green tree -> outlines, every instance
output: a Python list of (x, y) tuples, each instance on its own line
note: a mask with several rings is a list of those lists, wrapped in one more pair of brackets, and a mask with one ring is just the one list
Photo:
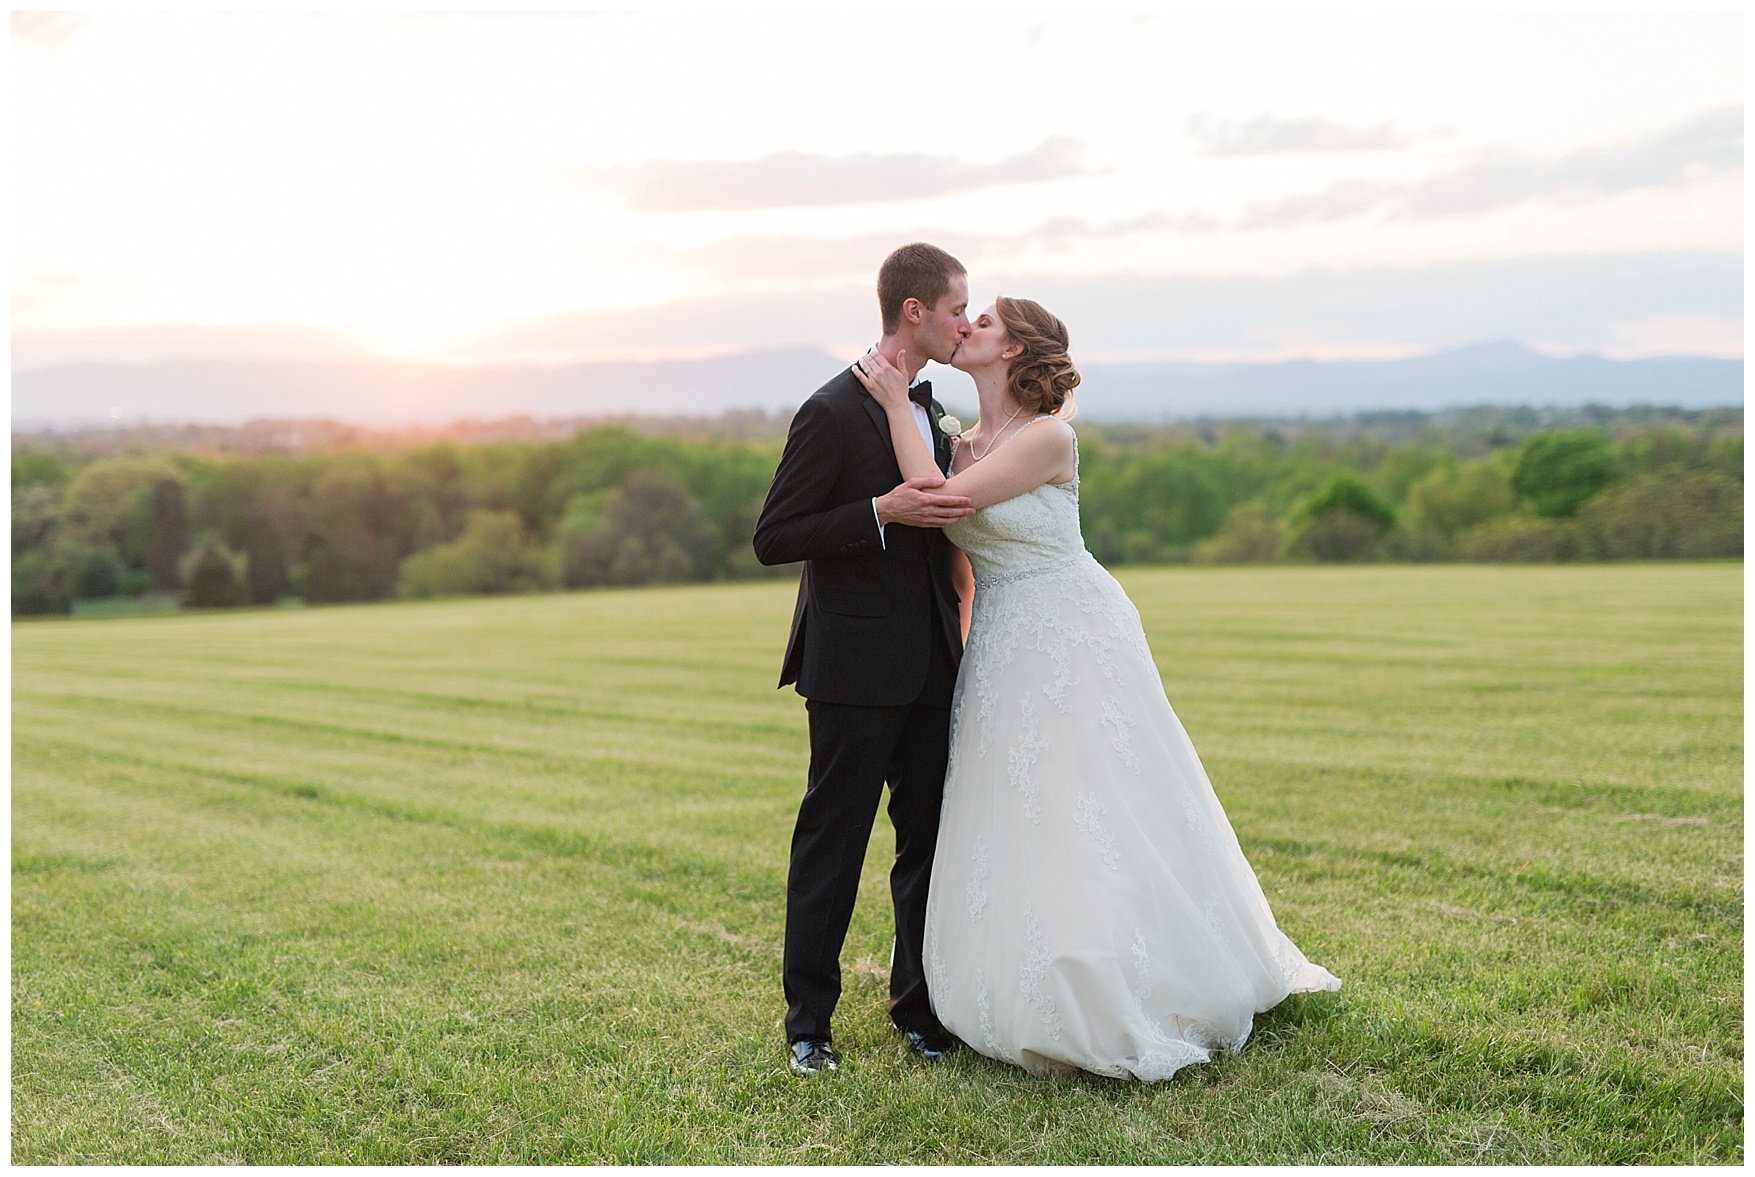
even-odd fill
[(1192, 558), (1196, 563), (1215, 564), (1265, 563), (1275, 561), (1284, 544), (1284, 526), (1272, 516), (1265, 503), (1256, 501), (1239, 504), (1231, 509), (1218, 533), (1193, 547)]
[(471, 511), (462, 534), (455, 540), (413, 555), (403, 561), (398, 586), (399, 596), (414, 598), (528, 591), (549, 586), (539, 549), (530, 543), (522, 518), (513, 511)]
[(12, 521), (12, 554), (15, 559), (28, 551), (46, 546), (58, 517), (57, 493), (50, 486), (42, 484), (28, 484), (21, 488), (14, 488), (11, 507)]
[(72, 478), (73, 468), (61, 455), (49, 450), (34, 448), (26, 448), (13, 452), (11, 468), (11, 485), (14, 496), (27, 487), (41, 486), (53, 491), (61, 491)]
[(1410, 486), (1407, 501), (1414, 524), (1448, 541), (1458, 533), (1488, 520), (1510, 513), (1515, 505), (1515, 496), (1509, 478), (1500, 462), (1490, 458), (1460, 466), (1436, 469)]
[(69, 551), (63, 558), (69, 575), (74, 596), (81, 598), (101, 598), (113, 596), (119, 592), (124, 570), (114, 550), (107, 545), (83, 545)]
[(214, 547), (204, 547), (197, 555), (190, 573), (188, 589), (184, 601), (187, 606), (200, 608), (227, 607), (241, 603), (242, 596), (232, 561), (225, 553)]
[(305, 564), (308, 599), (315, 602), (383, 599), (394, 592), (400, 555), (393, 532), (399, 512), (383, 476), (382, 462), (374, 455), (348, 452), (325, 464), (311, 489)]
[(720, 536), (677, 477), (660, 471), (636, 473), (606, 499), (597, 525), (579, 535), (566, 563), (567, 583), (574, 586), (670, 583), (708, 578), (718, 561)]
[(1376, 469), (1373, 480), (1387, 498), (1395, 502), (1406, 501), (1413, 486), (1436, 473), (1456, 468), (1456, 459), (1446, 451), (1417, 445), (1412, 445), (1388, 451)]
[(1394, 508), (1379, 496), (1366, 482), (1355, 476), (1343, 473), (1335, 475), (1314, 494), (1304, 501), (1294, 513), (1296, 517), (1316, 517), (1338, 511), (1344, 511), (1368, 520), (1384, 530), (1394, 526), (1396, 520)]
[(1369, 559), (1380, 554), (1382, 537), (1395, 523), (1395, 510), (1357, 475), (1338, 473), (1296, 507), (1287, 533), (1286, 548), (1288, 555), (1326, 562), (1348, 562)]
[(1185, 554), (1191, 544), (1215, 534), (1224, 520), (1230, 500), (1223, 484), (1221, 462), (1207, 449), (1195, 444), (1157, 446), (1143, 452), (1128, 453), (1098, 444), (1081, 458), (1081, 517), (1099, 557), (1113, 561), (1161, 561)]
[(246, 588), (249, 599), (256, 604), (272, 604), (288, 591), (289, 575), (285, 538), (276, 513), (269, 504), (261, 503), (255, 506), (250, 515), (250, 528), (246, 542)]
[(1560, 562), (1576, 559), (1580, 548), (1577, 527), (1573, 520), (1511, 515), (1486, 521), (1457, 535), (1457, 551), (1463, 559), (1476, 562), (1507, 563)]
[(1524, 443), (1511, 479), (1514, 490), (1532, 503), (1538, 515), (1549, 518), (1568, 517), (1575, 513), (1580, 504), (1605, 487), (1614, 478), (1618, 464), (1618, 455), (1614, 446), (1604, 434), (1594, 430), (1566, 429), (1535, 435)]
[(63, 614), (71, 612), (72, 596), (63, 573), (51, 560), (48, 552), (39, 548), (14, 558), (12, 562), (12, 611), (14, 615)]
[(1576, 518), (1586, 552), (1600, 559), (1639, 559), (1739, 557), (1743, 554), (1743, 484), (1714, 471), (1670, 469), (1636, 478), (1608, 489), (1582, 505)]
[(60, 504), (60, 538), (74, 548), (107, 548), (128, 567), (141, 567), (144, 563), (152, 521), (152, 487), (161, 480), (178, 478), (178, 471), (165, 459), (120, 458), (95, 462), (78, 470), (69, 484)]
[(178, 563), (188, 543), (189, 533), (182, 482), (172, 478), (157, 478), (150, 486), (150, 529), (144, 552), (144, 567), (154, 590), (173, 590), (178, 587)]

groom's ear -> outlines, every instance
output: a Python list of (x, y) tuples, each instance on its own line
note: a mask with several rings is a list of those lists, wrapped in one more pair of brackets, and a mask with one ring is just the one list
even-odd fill
[(901, 309), (902, 316), (910, 323), (917, 325), (923, 321), (925, 310), (924, 304), (917, 298), (910, 297), (904, 300)]

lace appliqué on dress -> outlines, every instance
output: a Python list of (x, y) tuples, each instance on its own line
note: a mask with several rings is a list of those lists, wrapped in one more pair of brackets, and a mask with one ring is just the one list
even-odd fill
[(958, 778), (958, 765), (960, 757), (960, 742), (958, 738), (958, 732), (961, 725), (965, 693), (960, 680), (953, 692), (952, 703), (949, 721), (949, 744), (945, 780), (946, 797), (950, 796), (951, 789)]
[(1143, 1003), (1149, 998), (1151, 992), (1149, 983), (1150, 963), (1147, 943), (1142, 929), (1136, 929), (1132, 949), (1137, 982), (1134, 994), (1137, 1000)]
[(1026, 954), (1020, 968), (1019, 986), (1028, 1003), (1039, 1010), (1046, 1031), (1051, 1039), (1058, 1041), (1062, 1034), (1056, 1002), (1044, 991), (1043, 982), (1047, 979), (1050, 960), (1044, 949), (1039, 921), (1031, 909), (1025, 908)]
[(971, 919), (978, 922), (983, 916), (988, 900), (984, 885), (988, 872), (988, 863), (985, 839), (977, 836), (973, 846), (971, 858), (971, 870), (965, 891), (965, 895)]
[(983, 970), (976, 970), (976, 1001), (978, 1025), (983, 1044), (989, 1057), (996, 1057), (1015, 1065), (1016, 1059), (997, 1038), (992, 1020), (991, 1006), (988, 987)]
[(927, 925), (930, 933), (927, 939), (928, 959), (932, 987), (942, 994), (948, 990), (947, 975), (939, 950), (939, 925), (935, 905), (929, 898), (928, 917)]
[(1113, 729), (1116, 733), (1111, 743), (1125, 765), (1137, 774), (1141, 771), (1141, 763), (1132, 746), (1132, 730), (1137, 724), (1125, 706), (1117, 700), (1106, 698), (1102, 704), (1103, 725)]
[(1144, 1052), (1132, 1069), (1135, 1078), (1142, 1082), (1151, 1083), (1171, 1079), (1176, 1072), (1187, 1066), (1210, 1061), (1210, 1052), (1185, 1043), (1172, 1043), (1172, 1050), (1161, 1052)]
[(1100, 819), (1107, 811), (1107, 807), (1101, 804), (1094, 795), (1081, 793), (1077, 800), (1074, 820), (1076, 828), (1095, 843), (1100, 858), (1110, 870), (1118, 869), (1118, 853), (1114, 835), (1102, 825)]
[(1132, 950), (1136, 979), (1133, 995), (1136, 1009), (1147, 1029), (1155, 1038), (1166, 1043), (1173, 1041), (1147, 1007), (1151, 993), (1150, 979), (1151, 966), (1143, 930), (1136, 929)]
[(1210, 841), (1216, 837), (1191, 791), (1185, 791), (1179, 799), (1189, 829)]
[(1207, 899), (1203, 909), (1204, 921), (1209, 929), (1221, 942), (1228, 939), (1220, 911), (1220, 902), (1217, 896), (1212, 896)]
[(1143, 1051), (1129, 1069), (1137, 1080), (1150, 1083), (1169, 1079), (1179, 1070), (1189, 1065), (1208, 1061), (1211, 1055), (1208, 1051), (1166, 1033), (1162, 1026), (1145, 1007), (1151, 995), (1150, 979), (1151, 967), (1147, 944), (1142, 930), (1136, 929), (1132, 947), (1136, 984), (1133, 993), (1136, 1009), (1150, 1034), (1156, 1039), (1162, 1049)]
[(1040, 822), (1039, 790), (1031, 777), (1031, 769), (1045, 746), (1040, 737), (1038, 714), (1032, 701), (1026, 697), (1020, 705), (1024, 731), (1008, 755), (1008, 766), (1011, 783), (1022, 799), (1024, 812), (1033, 824)]

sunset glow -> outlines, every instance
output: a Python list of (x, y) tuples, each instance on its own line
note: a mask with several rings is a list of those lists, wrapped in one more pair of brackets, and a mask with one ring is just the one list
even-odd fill
[[(1466, 341), (1423, 326), (1388, 327), (1369, 313), (1302, 329), (1295, 318), (1215, 329), (1204, 344), (1127, 320), (1131, 281), (1289, 279), (1315, 273), (1651, 255), (1741, 257), (1743, 213), (1741, 17), (1639, 15), (1073, 16), (1020, 20), (977, 11), (910, 18), (904, 36), (865, 16), (724, 14), (567, 16), (14, 15), (14, 364), (237, 353), (274, 358), (362, 353), (462, 362), (673, 355), (785, 345), (860, 348), (871, 333), (870, 276), (890, 246), (921, 236), (947, 245), (970, 265), (976, 297), (1074, 287), (1094, 292), (1086, 339), (1105, 356), (1270, 358), (1409, 354)], [(1680, 289), (1623, 305), (1607, 298), (1594, 319), (1481, 322), (1543, 350), (1742, 355), (1741, 304)]]

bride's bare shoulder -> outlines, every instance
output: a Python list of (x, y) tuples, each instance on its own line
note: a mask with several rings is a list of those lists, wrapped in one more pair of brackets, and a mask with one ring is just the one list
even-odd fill
[(1076, 435), (1071, 424), (1059, 418), (1045, 415), (1032, 422), (1025, 435), (1032, 438), (1035, 448), (1042, 452), (1062, 452), (1068, 454), (1076, 452)]
[(1010, 441), (1013, 452), (1011, 465), (1020, 471), (1032, 471), (1040, 480), (1059, 481), (1062, 473), (1076, 471), (1076, 440), (1071, 426), (1062, 420), (1046, 415), (1033, 420)]

